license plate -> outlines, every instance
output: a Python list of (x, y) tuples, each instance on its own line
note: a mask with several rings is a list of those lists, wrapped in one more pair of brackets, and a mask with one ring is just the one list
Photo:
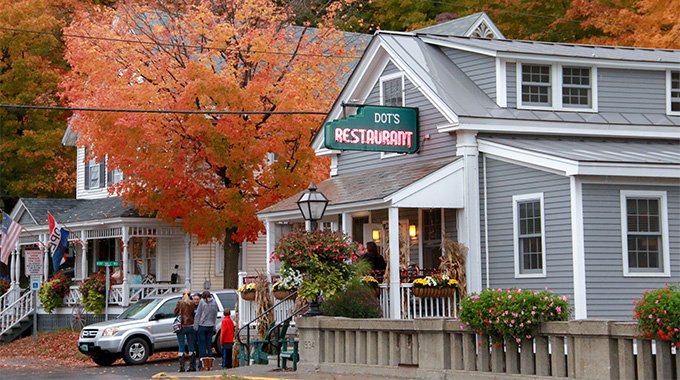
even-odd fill
[(81, 350), (85, 352), (89, 351), (88, 350), (88, 345), (86, 344), (84, 344), (80, 346)]

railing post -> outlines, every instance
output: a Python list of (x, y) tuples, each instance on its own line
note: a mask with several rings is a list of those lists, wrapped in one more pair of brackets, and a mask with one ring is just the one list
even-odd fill
[[(586, 320), (577, 320), (569, 322), (569, 333), (573, 340), (573, 346), (569, 346), (569, 357), (573, 358), (574, 368), (569, 370), (569, 375), (574, 374), (576, 378), (583, 379), (615, 379), (619, 378), (618, 364), (618, 348), (615, 340), (611, 335), (611, 328), (612, 322), (608, 321)], [(638, 347), (638, 357), (640, 357), (640, 347)]]
[(120, 306), (127, 307), (129, 304), (130, 295), (129, 293), (130, 289), (128, 280), (129, 274), (129, 257), (128, 253), (129, 237), (129, 227), (123, 227), (123, 236), (122, 240), (123, 244), (122, 265), (123, 276), (122, 289), (122, 305)]
[(451, 369), (451, 347), (449, 338), (445, 331), (445, 325), (447, 321), (443, 319), (424, 319), (422, 320), (414, 320), (413, 329), (417, 331), (418, 347), (418, 362), (419, 368), (428, 369)]

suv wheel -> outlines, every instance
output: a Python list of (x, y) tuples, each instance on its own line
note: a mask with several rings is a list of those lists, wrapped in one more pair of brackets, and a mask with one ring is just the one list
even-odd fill
[(222, 347), (219, 342), (220, 342), (221, 331), (217, 331), (217, 334), (215, 335), (214, 342), (213, 346), (218, 357), (222, 357)]
[(136, 365), (145, 363), (149, 356), (149, 345), (144, 339), (140, 338), (132, 338), (125, 344), (123, 352), (123, 358), (126, 363), (130, 365)]
[(102, 366), (110, 366), (119, 358), (114, 355), (109, 355), (105, 356), (93, 356), (92, 359), (97, 365)]

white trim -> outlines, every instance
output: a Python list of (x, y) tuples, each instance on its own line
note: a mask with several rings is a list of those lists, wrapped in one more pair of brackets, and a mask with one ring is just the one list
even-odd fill
[(585, 254), (584, 230), (583, 211), (582, 188), (582, 183), (581, 179), (571, 175), (570, 180), (570, 189), (572, 244), (573, 285), (574, 289), (574, 319), (587, 319), (587, 302), (586, 279)]
[(671, 103), (672, 88), (671, 73), (676, 72), (680, 73), (680, 69), (676, 71), (676, 70), (667, 69), (666, 72), (666, 115), (678, 116), (680, 115), (680, 111), (672, 111), (672, 101)]
[(487, 288), (491, 288), (490, 281), (489, 249), (488, 226), (488, 202), (487, 179), (487, 159), (486, 154), (482, 154), (483, 174), (483, 194), (484, 198), (483, 202), (484, 214), (484, 240), (485, 244), (486, 278), (486, 284)]
[(507, 107), (507, 65), (506, 61), (497, 57), (495, 60), (496, 66), (496, 102), (498, 106), (503, 108)]
[[(598, 95), (597, 88), (597, 68), (591, 64), (587, 65), (566, 64), (558, 62), (556, 63), (537, 62), (527, 60), (516, 62), (516, 93), (517, 109), (536, 110), (546, 110), (572, 112), (598, 112), (598, 104), (597, 99)], [(550, 66), (550, 98), (550, 105), (546, 105), (522, 104), (522, 89), (523, 85), (522, 74), (522, 65), (533, 65)], [(565, 107), (563, 103), (563, 98), (562, 94), (563, 86), (563, 69), (566, 67), (579, 68), (585, 68), (589, 69), (590, 77), (590, 85), (591, 107), (584, 108), (574, 107)]]
[(478, 19), (474, 22), (470, 28), (468, 28), (464, 34), (464, 36), (470, 36), (482, 23), (486, 25), (488, 29), (492, 31), (495, 39), (505, 39), (505, 37), (502, 33), (493, 22), (486, 13), (482, 13)]
[[(623, 277), (670, 277), (671, 273), (670, 268), (670, 257), (667, 196), (666, 191), (625, 190), (620, 190), (621, 229), (622, 251), (623, 273)], [(659, 198), (659, 220), (662, 243), (660, 248), (662, 257), (661, 260), (663, 267), (663, 271), (655, 272), (631, 272), (628, 265), (628, 240), (627, 217), (627, 209), (626, 202), (627, 198), (637, 198), (635, 197), (646, 198)]]
[[(547, 277), (546, 258), (545, 225), (544, 198), (543, 192), (539, 193), (516, 195), (512, 196), (513, 218), (513, 234), (514, 256), (514, 266), (515, 278), (543, 278)], [(542, 269), (541, 273), (529, 273), (527, 274), (521, 273), (519, 259), (519, 245), (518, 220), (517, 207), (519, 202), (532, 201), (536, 200), (540, 201), (541, 223), (541, 247), (542, 251), (541, 255), (542, 259)]]
[[(635, 124), (627, 125), (607, 123), (606, 124), (577, 122), (534, 120), (514, 119), (486, 119), (462, 117), (461, 124), (439, 127), (437, 132), (444, 133), (456, 132), (462, 130), (474, 130), (480, 132), (492, 132), (522, 134), (559, 135), (570, 136), (617, 137), (634, 137), (649, 138), (672, 139), (677, 140), (678, 136), (677, 126), (668, 125), (664, 126), (644, 125)], [(487, 124), (484, 120), (489, 120)]]
[(336, 176), (338, 173), (338, 154), (331, 154), (330, 174), (331, 178), (332, 176)]
[(445, 178), (458, 171), (463, 169), (463, 159), (458, 159), (443, 167), (408, 185), (400, 189), (383, 199), (394, 204), (395, 204), (410, 196), (414, 195), (425, 188), (433, 185)]

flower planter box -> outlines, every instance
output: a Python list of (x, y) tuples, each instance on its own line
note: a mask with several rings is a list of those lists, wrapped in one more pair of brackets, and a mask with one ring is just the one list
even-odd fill
[(277, 290), (279, 291), (274, 291), (272, 292), (275, 299), (276, 298), (278, 300), (282, 300), (294, 293), (293, 291), (281, 290)]
[(422, 288), (414, 287), (412, 290), (414, 296), (419, 297), (431, 297), (435, 298), (448, 297), (454, 297), (456, 290), (455, 288)]
[(242, 299), (248, 301), (254, 301), (255, 299), (256, 293), (254, 292), (242, 292), (241, 295)]

